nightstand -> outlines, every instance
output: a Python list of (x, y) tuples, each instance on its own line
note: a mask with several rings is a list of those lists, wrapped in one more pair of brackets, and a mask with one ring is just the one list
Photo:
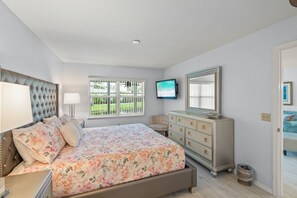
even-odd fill
[(5, 188), (9, 190), (8, 198), (30, 197), (35, 198), (33, 197), (40, 198), (52, 198), (52, 175), (51, 171), (46, 170), (48, 171), (42, 171), (29, 173), (18, 175), (9, 176), (5, 177)]
[(83, 119), (73, 118), (78, 121), (82, 128), (85, 128), (85, 123), (84, 119)]

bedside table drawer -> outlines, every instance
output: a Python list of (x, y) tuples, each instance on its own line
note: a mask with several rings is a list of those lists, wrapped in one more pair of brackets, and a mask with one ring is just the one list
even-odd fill
[(51, 171), (45, 170), (47, 171), (41, 171), (29, 173), (26, 173), (18, 175), (14, 175), (5, 177), (5, 185), (10, 192), (9, 193), (8, 197), (11, 198), (27, 197), (38, 198), (52, 198), (52, 176)]
[(48, 187), (42, 196), (42, 198), (52, 198), (53, 197), (52, 192), (52, 185), (48, 186)]
[(51, 182), (47, 184), (46, 184), (44, 189), (41, 190), (44, 192), (42, 192), (40, 197), (43, 198), (52, 198), (53, 197), (52, 192), (52, 182)]

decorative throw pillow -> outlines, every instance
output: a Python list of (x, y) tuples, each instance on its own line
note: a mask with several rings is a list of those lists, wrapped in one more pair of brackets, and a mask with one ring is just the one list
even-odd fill
[(42, 122), (43, 120), (43, 124), (44, 122), (46, 124), (54, 119), (58, 118), (57, 117), (55, 114), (54, 116), (52, 116), (48, 118), (43, 118)]
[(58, 118), (56, 118), (47, 123), (48, 125), (54, 127), (60, 134), (64, 142), (65, 145), (66, 143), (61, 133), (60, 129), (61, 125), (62, 127), (63, 125), (60, 119)]
[(78, 146), (80, 140), (82, 136), (81, 135), (78, 129), (73, 123), (71, 120), (70, 122), (68, 122), (60, 128), (60, 130), (65, 140), (70, 146), (74, 146), (74, 147)]
[(31, 155), (37, 160), (44, 163), (49, 163), (49, 164), (53, 161), (64, 146), (65, 142), (58, 128), (48, 124), (46, 124), (32, 130), (28, 133), (19, 133), (15, 138), (28, 148)]
[(71, 121), (76, 127), (79, 131), (81, 136), (83, 135), (83, 128), (82, 128), (80, 123), (75, 119), (72, 119)]
[(63, 125), (60, 119), (56, 117), (56, 118), (53, 119), (48, 122), (47, 124), (54, 127), (58, 129)]
[(20, 134), (25, 133), (30, 133), (32, 130), (37, 128), (43, 125), (42, 121), (37, 123), (29, 127), (17, 129), (13, 129), (12, 131), (13, 139), (15, 145), (19, 153), (23, 159), (25, 163), (25, 165), (29, 165), (35, 162), (37, 160), (30, 154), (30, 150), (22, 143), (15, 137), (19, 135)]
[(67, 123), (66, 122), (72, 121), (71, 120), (71, 119), (69, 115), (65, 114), (64, 115), (59, 117), (60, 120), (63, 125)]

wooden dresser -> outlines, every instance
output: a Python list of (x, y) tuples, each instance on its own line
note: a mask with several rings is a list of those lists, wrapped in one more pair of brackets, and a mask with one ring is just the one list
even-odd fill
[(183, 146), (186, 154), (200, 163), (206, 167), (211, 170), (212, 175), (216, 176), (218, 171), (227, 170), (231, 171), (234, 167), (234, 140), (233, 119), (228, 118), (214, 119), (209, 119), (206, 117), (195, 114), (188, 113), (184, 111), (173, 111), (169, 113), (169, 132), (168, 134), (169, 138), (173, 140)]

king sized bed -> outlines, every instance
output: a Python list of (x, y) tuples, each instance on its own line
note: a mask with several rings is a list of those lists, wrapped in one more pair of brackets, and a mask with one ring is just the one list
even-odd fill
[[(64, 146), (52, 163), (44, 163), (37, 161), (29, 165), (26, 165), (19, 154), (14, 144), (11, 131), (1, 134), (1, 168), (0, 170), (1, 176), (21, 174), (38, 171), (47, 170), (52, 170), (53, 180), (53, 193), (54, 197), (62, 197), (66, 196), (77, 197), (121, 197), (158, 197), (184, 189), (195, 190), (197, 185), (196, 178), (196, 168), (186, 161), (183, 148), (177, 144), (153, 131), (149, 128), (142, 124), (130, 124), (117, 126), (90, 128), (84, 129), (79, 145), (74, 148), (68, 145)], [(27, 85), (30, 86), (34, 124), (44, 119), (58, 114), (58, 85), (6, 70), (0, 68), (1, 81)]]

